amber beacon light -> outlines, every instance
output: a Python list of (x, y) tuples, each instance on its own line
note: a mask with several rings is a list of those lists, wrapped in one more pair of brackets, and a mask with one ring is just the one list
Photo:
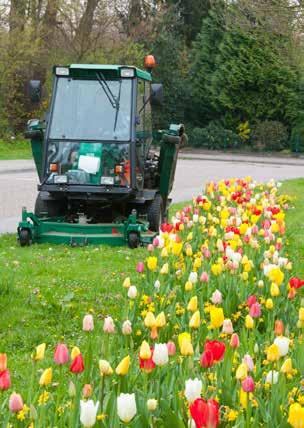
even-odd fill
[(156, 63), (155, 59), (153, 55), (146, 55), (144, 59), (144, 64), (145, 68), (149, 71), (152, 71), (154, 67), (155, 69)]

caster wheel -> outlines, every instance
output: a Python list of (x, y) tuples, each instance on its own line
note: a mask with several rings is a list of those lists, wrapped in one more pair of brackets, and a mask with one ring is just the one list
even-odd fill
[(140, 242), (138, 234), (135, 232), (131, 232), (129, 233), (128, 244), (131, 249), (134, 249), (138, 247)]
[(27, 229), (21, 229), (19, 233), (19, 240), (21, 247), (28, 246), (31, 244), (31, 235), (29, 230)]

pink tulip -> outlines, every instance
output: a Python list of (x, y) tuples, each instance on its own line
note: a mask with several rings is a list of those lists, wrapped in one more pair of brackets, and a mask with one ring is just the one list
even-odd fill
[(61, 343), (59, 344), (58, 344), (55, 350), (54, 356), (54, 360), (56, 364), (61, 365), (66, 364), (69, 360), (69, 354), (68, 349), (66, 345)]
[(174, 342), (173, 341), (169, 341), (167, 344), (168, 351), (168, 355), (170, 356), (174, 356), (176, 352), (176, 346)]
[(211, 253), (210, 253), (209, 249), (204, 249), (203, 252), (203, 256), (208, 259), (211, 257)]
[(147, 247), (148, 252), (153, 252), (154, 250), (154, 248), (153, 244), (149, 244)]
[(23, 409), (24, 403), (23, 405), (23, 401), (21, 395), (14, 392), (14, 393), (11, 394), (9, 400), (9, 409), (12, 413), (16, 413)]
[(139, 273), (143, 273), (144, 269), (144, 263), (142, 262), (138, 262), (136, 267), (136, 271)]
[(233, 333), (231, 337), (230, 344), (231, 348), (238, 348), (240, 345), (240, 341), (237, 333)]
[(250, 307), (255, 303), (257, 302), (257, 299), (255, 295), (250, 295), (247, 300), (247, 304), (249, 308)]
[(84, 316), (83, 321), (83, 331), (92, 331), (94, 328), (94, 323), (93, 316), (90, 314), (88, 314)]
[(232, 334), (234, 330), (233, 331), (233, 326), (231, 320), (229, 319), (225, 319), (223, 323), (222, 330), (223, 333), (228, 334)]
[(211, 300), (213, 304), (221, 304), (222, 300), (222, 295), (220, 291), (218, 290), (216, 290), (212, 295)]
[(153, 245), (154, 247), (158, 247), (159, 245), (159, 239), (158, 238), (154, 238), (153, 241)]
[(248, 354), (246, 354), (243, 358), (242, 362), (247, 365), (249, 371), (253, 371), (254, 367), (254, 363), (252, 357)]
[(201, 276), (200, 277), (200, 281), (202, 282), (206, 282), (206, 284), (209, 280), (209, 276), (207, 272), (202, 272)]
[(247, 376), (242, 382), (242, 387), (243, 391), (247, 392), (248, 393), (253, 392), (255, 388), (255, 386), (253, 378), (251, 376)]
[(109, 317), (106, 317), (104, 321), (103, 330), (106, 333), (110, 333), (108, 334), (114, 333), (115, 329), (114, 321), (113, 321), (112, 317), (108, 316)]
[(250, 308), (250, 309), (249, 313), (251, 317), (256, 318), (260, 317), (261, 315), (261, 307), (259, 303), (254, 303)]
[(10, 374), (9, 370), (7, 369), (5, 370), (0, 372), (0, 390), (5, 390), (9, 389), (11, 385)]

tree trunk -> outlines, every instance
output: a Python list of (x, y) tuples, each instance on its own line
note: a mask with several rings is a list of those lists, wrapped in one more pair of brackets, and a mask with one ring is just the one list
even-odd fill
[(23, 31), (24, 29), (25, 24), (26, 0), (11, 0), (11, 3), (9, 17), (9, 25), (10, 33), (14, 32), (15, 31)]
[(78, 54), (78, 60), (79, 62), (90, 47), (90, 38), (94, 21), (94, 13), (97, 7), (100, 0), (87, 0), (86, 8), (82, 16), (78, 27), (75, 36), (74, 41)]

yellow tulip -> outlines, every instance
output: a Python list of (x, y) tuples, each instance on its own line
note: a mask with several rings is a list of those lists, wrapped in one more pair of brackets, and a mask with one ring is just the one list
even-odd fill
[(181, 347), (183, 341), (187, 341), (191, 342), (191, 335), (187, 332), (186, 332), (179, 334), (178, 339), (179, 348), (180, 347)]
[(214, 328), (220, 328), (222, 325), (224, 321), (224, 313), (222, 308), (218, 308), (213, 306), (213, 307), (210, 308), (210, 317), (211, 327)]
[(181, 347), (180, 346), (181, 355), (186, 356), (192, 356), (194, 353), (193, 347), (191, 342), (187, 341), (183, 341)]
[(279, 269), (281, 268), (273, 268), (275, 269), (271, 269), (268, 275), (269, 279), (273, 282), (277, 284), (279, 286), (281, 285), (284, 279), (284, 273)]
[(147, 266), (150, 271), (155, 271), (157, 267), (158, 260), (157, 257), (153, 256), (151, 256), (147, 258)]
[(265, 305), (267, 309), (271, 310), (272, 308), (273, 310), (273, 302), (271, 298), (268, 298), (266, 301)]
[(165, 263), (162, 267), (160, 271), (160, 274), (168, 274), (169, 270), (169, 264), (167, 263)]
[(41, 344), (36, 347), (36, 353), (34, 358), (37, 362), (38, 361), (43, 359), (45, 354), (46, 344), (44, 343)]
[(141, 359), (146, 360), (150, 359), (152, 353), (149, 344), (144, 340), (141, 345), (140, 349), (140, 353), (139, 354)]
[(211, 267), (211, 272), (216, 276), (220, 275), (222, 271), (222, 267), (219, 263), (217, 264), (213, 264)]
[(248, 367), (245, 363), (241, 363), (238, 367), (236, 371), (236, 379), (240, 380), (244, 380), (247, 377), (248, 373)]
[(194, 328), (196, 329), (200, 327), (201, 321), (200, 316), (200, 312), (198, 311), (196, 311), (192, 316), (189, 322), (189, 326), (190, 328)]
[(195, 312), (197, 310), (198, 306), (198, 300), (197, 296), (193, 296), (190, 300), (188, 304), (187, 309), (192, 312)]
[(240, 389), (240, 395), (239, 397), (241, 406), (245, 409), (247, 408), (248, 402), (248, 393), (244, 391), (242, 387)]
[(193, 253), (191, 245), (188, 245), (186, 249), (186, 255), (190, 257), (191, 255), (192, 257)]
[(49, 385), (52, 381), (52, 368), (48, 368), (46, 369), (45, 369), (40, 378), (39, 382), (40, 386), (45, 386)]
[(166, 326), (166, 318), (164, 312), (162, 311), (161, 313), (157, 315), (156, 320), (156, 327), (161, 328)]
[(179, 256), (182, 250), (182, 248), (183, 244), (179, 242), (174, 242), (173, 246), (172, 247), (172, 251), (173, 255), (178, 256)]
[(76, 355), (77, 356), (81, 353), (80, 349), (76, 346), (75, 345), (72, 349), (71, 354), (71, 358), (73, 361), (75, 357), (76, 359)]
[(193, 287), (193, 283), (189, 281), (187, 281), (185, 285), (185, 291), (192, 291)]
[(272, 297), (276, 297), (280, 295), (280, 291), (278, 285), (274, 282), (271, 284), (270, 293)]
[(280, 352), (278, 346), (276, 344), (272, 344), (267, 350), (267, 360), (273, 362), (279, 360), (280, 356)]
[(124, 358), (123, 358), (116, 368), (116, 374), (119, 375), (123, 376), (127, 375), (130, 367), (130, 357), (129, 355)]
[(248, 329), (253, 329), (254, 325), (254, 321), (252, 317), (248, 314), (247, 316), (246, 314), (245, 321), (245, 327)]
[(293, 369), (292, 365), (292, 361), (291, 358), (287, 358), (282, 365), (280, 371), (283, 373), (288, 374), (292, 373)]
[(103, 376), (108, 376), (113, 374), (113, 370), (110, 365), (108, 361), (104, 360), (99, 360), (99, 365), (100, 375)]
[(145, 326), (149, 328), (156, 327), (156, 321), (155, 317), (153, 313), (149, 311), (146, 315), (144, 321)]
[(304, 321), (304, 307), (301, 307), (299, 310), (299, 321)]
[(130, 277), (129, 277), (125, 278), (125, 279), (123, 283), (123, 287), (125, 288), (129, 288), (131, 286), (131, 282)]
[(168, 251), (166, 247), (164, 247), (161, 252), (161, 257), (163, 258), (168, 257)]
[(288, 421), (290, 425), (294, 428), (303, 428), (304, 414), (304, 407), (303, 407), (298, 403), (292, 403), (289, 409)]

